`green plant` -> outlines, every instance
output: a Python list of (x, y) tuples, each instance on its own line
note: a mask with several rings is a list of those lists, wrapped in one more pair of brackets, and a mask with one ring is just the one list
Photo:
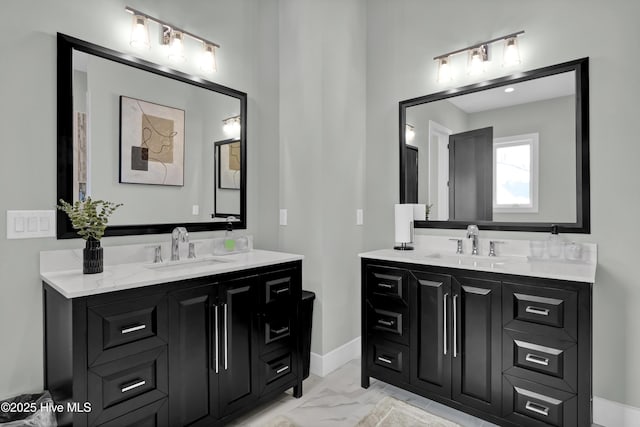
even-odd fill
[(72, 204), (60, 199), (57, 208), (65, 212), (70, 219), (73, 227), (84, 240), (100, 240), (107, 226), (109, 216), (119, 207), (123, 205), (101, 200), (92, 200), (89, 196), (83, 201), (77, 201)]

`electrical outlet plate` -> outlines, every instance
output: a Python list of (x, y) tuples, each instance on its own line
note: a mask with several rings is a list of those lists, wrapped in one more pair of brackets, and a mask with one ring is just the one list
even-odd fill
[(287, 209), (280, 209), (280, 211), (279, 222), (281, 226), (286, 226), (288, 222), (288, 216)]
[(356, 212), (356, 225), (363, 225), (363, 209), (357, 209)]
[(55, 231), (56, 210), (7, 210), (7, 239), (20, 239), (33, 238), (56, 237)]

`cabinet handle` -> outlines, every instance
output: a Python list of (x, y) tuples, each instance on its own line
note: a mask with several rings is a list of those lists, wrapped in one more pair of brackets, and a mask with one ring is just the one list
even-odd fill
[(443, 298), (443, 354), (447, 356), (447, 299), (449, 294), (447, 293), (446, 292)]
[(277, 335), (281, 334), (285, 332), (288, 332), (289, 328), (288, 326), (285, 326), (277, 330), (271, 329), (271, 333)]
[(289, 288), (287, 287), (283, 288), (280, 289), (276, 290), (275, 289), (275, 294), (278, 295), (283, 293), (288, 292)]
[(549, 408), (539, 404), (529, 401), (528, 400), (524, 408), (530, 411), (544, 416), (548, 416), (549, 412)]
[(548, 366), (549, 362), (549, 359), (543, 357), (528, 353), (524, 359), (528, 362), (539, 364), (544, 366)]
[(143, 380), (137, 380), (137, 381), (129, 385), (122, 388), (121, 387), (121, 392), (124, 393), (128, 392), (129, 391), (140, 387), (145, 385), (147, 381)]
[(377, 323), (388, 327), (393, 326), (394, 322), (393, 321), (389, 321), (382, 319), (378, 319)]
[(457, 357), (458, 352), (457, 345), (457, 302), (458, 294), (453, 295), (453, 358)]
[(388, 359), (381, 356), (379, 356), (376, 358), (380, 361), (388, 364), (392, 364), (392, 361)]
[(378, 283), (378, 287), (389, 289), (392, 289), (393, 287), (392, 285), (384, 283)]
[(227, 305), (225, 302), (224, 307), (224, 369), (227, 370), (228, 366), (228, 328), (227, 309)]
[(218, 305), (215, 305), (214, 308), (215, 314), (214, 312), (215, 322), (215, 328), (214, 326), (215, 336), (214, 340), (215, 342), (215, 371), (217, 375), (219, 372), (219, 334), (218, 321), (219, 323), (218, 316)]
[(126, 328), (121, 329), (121, 334), (126, 334), (141, 330), (145, 329), (146, 328), (146, 324), (143, 324), (139, 325)]
[(284, 372), (290, 368), (288, 367), (290, 366), (286, 365), (282, 367), (277, 370), (276, 369), (276, 374), (280, 374), (280, 373)]
[(528, 313), (545, 316), (548, 316), (550, 311), (549, 309), (534, 307), (536, 306), (527, 306), (525, 310)]

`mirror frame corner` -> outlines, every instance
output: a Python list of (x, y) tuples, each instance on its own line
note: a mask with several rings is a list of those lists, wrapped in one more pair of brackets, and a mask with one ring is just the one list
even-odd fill
[[(590, 202), (589, 117), (589, 76), (588, 57), (574, 60), (550, 66), (501, 77), (406, 100), (399, 101), (399, 203), (405, 203), (405, 191), (406, 143), (405, 139), (406, 109), (413, 106), (436, 101), (498, 87), (571, 71), (575, 71), (576, 97), (576, 118), (575, 123), (576, 141), (576, 221), (572, 223), (520, 222), (507, 222), (477, 221), (476, 223), (481, 229), (488, 230), (541, 232), (549, 232), (552, 225), (558, 225), (559, 232), (590, 234)], [(415, 228), (460, 229), (465, 229), (471, 221), (426, 221), (415, 221)]]
[[(246, 152), (247, 124), (247, 94), (243, 92), (188, 74), (85, 41), (62, 33), (57, 33), (57, 189), (56, 206), (60, 200), (73, 201), (73, 95), (73, 49), (155, 74), (196, 86), (238, 99), (240, 103), (240, 113), (243, 123), (240, 134), (241, 159), (240, 215), (234, 215), (238, 220), (233, 223), (236, 229), (247, 229), (246, 191), (247, 159)], [(174, 227), (183, 226), (190, 232), (222, 230), (226, 228), (226, 221), (214, 222), (190, 222), (147, 224), (117, 225), (107, 227), (104, 236), (117, 236), (170, 233)], [(64, 212), (56, 210), (56, 239), (80, 238)]]

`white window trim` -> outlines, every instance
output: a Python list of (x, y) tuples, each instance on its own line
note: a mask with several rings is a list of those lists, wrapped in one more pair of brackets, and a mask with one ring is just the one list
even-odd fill
[[(496, 213), (537, 213), (539, 209), (538, 200), (539, 176), (539, 133), (531, 133), (529, 134), (517, 135), (508, 137), (494, 138), (493, 143), (493, 211)], [(523, 145), (528, 144), (531, 150), (531, 168), (530, 191), (532, 203), (527, 205), (497, 205), (496, 198), (496, 149), (507, 146)]]

